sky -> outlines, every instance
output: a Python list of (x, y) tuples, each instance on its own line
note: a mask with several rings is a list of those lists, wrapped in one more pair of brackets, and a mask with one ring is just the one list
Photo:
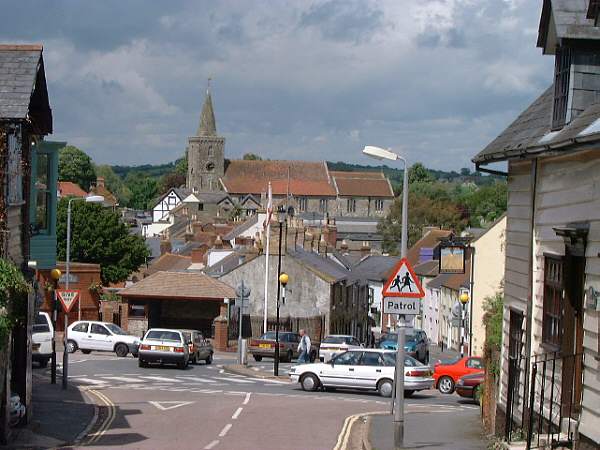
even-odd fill
[(42, 43), (49, 94), (54, 120), (54, 133), (49, 139), (66, 141), (83, 149), (99, 164), (137, 165), (170, 162), (184, 154), (188, 136), (195, 135), (209, 76), (218, 132), (226, 138), (225, 155), (232, 160), (250, 152), (271, 159), (327, 160), (376, 165), (360, 153), (365, 144), (389, 148), (405, 156), (410, 164), (419, 161), (431, 168), (447, 170), (473, 167), (469, 160), (492, 140), (551, 83), (553, 60), (535, 47), (542, 0), (218, 0), (101, 0), (0, 0), (4, 18), (0, 32), (0, 43)]

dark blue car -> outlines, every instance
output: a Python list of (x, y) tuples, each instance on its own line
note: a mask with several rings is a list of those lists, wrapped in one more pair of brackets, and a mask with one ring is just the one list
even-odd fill
[[(428, 364), (429, 360), (429, 341), (425, 332), (418, 329), (406, 329), (406, 336), (404, 348), (407, 355), (411, 356), (425, 364)], [(389, 350), (397, 350), (397, 334), (393, 333), (389, 333), (382, 336), (379, 343), (379, 348)]]

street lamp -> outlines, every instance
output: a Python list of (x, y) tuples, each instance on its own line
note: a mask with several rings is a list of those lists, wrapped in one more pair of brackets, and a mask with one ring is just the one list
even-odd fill
[[(461, 312), (461, 359), (465, 353), (464, 349), (465, 341), (466, 328), (465, 324), (466, 314), (466, 306), (470, 299), (469, 292), (465, 290), (460, 294), (459, 299), (462, 305)], [(471, 316), (468, 320), (472, 320)]]
[[(78, 197), (71, 197), (68, 202), (67, 215), (67, 234), (66, 257), (66, 289), (69, 290), (70, 276), (70, 252), (71, 230), (71, 204), (73, 201), (82, 200), (82, 198)], [(92, 195), (85, 197), (85, 202), (90, 203), (100, 203), (104, 202), (104, 197), (99, 195)], [(81, 320), (81, 298), (78, 303), (78, 320)], [(66, 331), (66, 324), (65, 326), (65, 333)]]
[(52, 300), (52, 324), (53, 328), (52, 343), (52, 351), (51, 374), (51, 384), (56, 384), (56, 373), (57, 369), (56, 352), (56, 334), (57, 312), (58, 311), (57, 298), (56, 290), (58, 286), (58, 282), (62, 274), (58, 268), (53, 268), (50, 273), (50, 276), (53, 281)]
[[(404, 432), (404, 387), (405, 329), (404, 316), (399, 316), (397, 331), (397, 348), (394, 383), (395, 393), (393, 401), (394, 419), (394, 439), (396, 448), (400, 448), (403, 444)], [(390, 151), (379, 147), (371, 146), (365, 146), (363, 150), (363, 154), (379, 160), (390, 160), (392, 161), (401, 160), (404, 166), (403, 181), (403, 187), (401, 237), (401, 257), (406, 259), (408, 246), (408, 167), (406, 159)]]
[(283, 234), (282, 232), (284, 223), (285, 223), (287, 214), (286, 210), (283, 206), (279, 206), (277, 213), (277, 218), (279, 225), (278, 261), (278, 287), (277, 292), (276, 315), (276, 339), (274, 361), (274, 376), (279, 376), (279, 366), (280, 351), (279, 346), (279, 332), (280, 310), (280, 299), (282, 282), (282, 278), (286, 281), (287, 275), (281, 273), (282, 238)]

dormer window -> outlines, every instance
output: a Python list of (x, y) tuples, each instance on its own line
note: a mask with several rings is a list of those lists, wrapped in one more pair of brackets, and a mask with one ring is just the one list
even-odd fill
[(571, 64), (572, 58), (571, 49), (567, 47), (561, 47), (556, 50), (555, 64), (554, 97), (552, 124), (552, 130), (559, 130), (565, 125), (567, 117), (570, 75)]

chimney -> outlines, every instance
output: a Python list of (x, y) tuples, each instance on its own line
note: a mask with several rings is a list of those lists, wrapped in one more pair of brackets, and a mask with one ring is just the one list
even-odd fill
[(369, 243), (367, 241), (363, 241), (362, 244), (360, 251), (361, 251), (361, 256), (364, 257), (370, 255), (371, 251)]
[(168, 240), (161, 240), (160, 243), (160, 254), (163, 255), (167, 253), (171, 253), (172, 249), (172, 246), (170, 241)]
[(348, 243), (346, 240), (347, 239), (343, 239), (340, 246), (340, 250), (344, 251), (348, 251), (349, 248)]
[(325, 239), (325, 235), (323, 234), (322, 233), (318, 244), (318, 253), (327, 253), (327, 242)]
[(204, 261), (204, 256), (206, 249), (206, 248), (201, 247), (199, 248), (192, 249), (191, 254), (191, 259), (192, 263), (203, 263)]
[(337, 228), (336, 226), (329, 223), (329, 218), (328, 221), (328, 225), (325, 226), (323, 232), (325, 240), (329, 246), (334, 248), (336, 247), (337, 239)]
[(217, 249), (222, 249), (223, 247), (223, 242), (220, 236), (218, 234), (214, 242), (214, 247)]
[(98, 188), (102, 187), (103, 189), (105, 186), (105, 178), (103, 177), (97, 177), (96, 182), (96, 187)]

